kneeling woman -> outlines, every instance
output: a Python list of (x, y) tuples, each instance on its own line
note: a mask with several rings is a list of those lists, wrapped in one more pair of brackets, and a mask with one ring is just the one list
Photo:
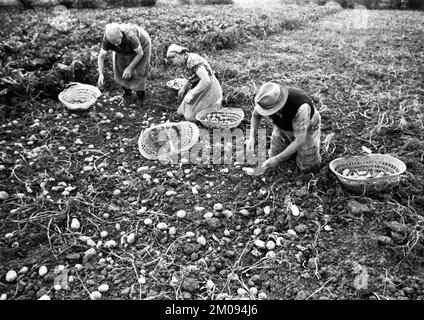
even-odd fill
[(167, 59), (175, 65), (183, 66), (185, 77), (189, 79), (184, 86), (178, 91), (178, 97), (183, 100), (176, 113), (183, 115), (185, 119), (191, 121), (195, 120), (196, 114), (205, 109), (212, 108), (220, 108), (222, 101), (222, 89), (209, 64), (206, 60), (197, 54), (188, 52), (187, 48), (172, 43), (168, 49), (167, 54)]

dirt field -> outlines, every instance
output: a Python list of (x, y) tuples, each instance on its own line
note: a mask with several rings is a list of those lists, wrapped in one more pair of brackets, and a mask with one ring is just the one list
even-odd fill
[[(0, 12), (3, 68), (0, 107), (0, 294), (2, 299), (161, 299), (299, 299), (359, 300), (423, 299), (424, 127), (423, 49), (424, 13), (411, 11), (367, 11), (363, 18), (358, 11), (289, 6), (296, 20), (278, 20), (278, 15), (289, 10), (284, 7), (269, 11), (231, 8), (240, 14), (238, 26), (234, 12), (226, 12), (225, 7), (196, 7), (189, 12), (180, 8), (119, 9), (104, 12), (93, 10), (72, 11), (72, 29), (59, 32), (46, 21), (51, 11), (37, 11), (38, 18), (29, 11), (4, 11)], [(182, 75), (180, 70), (167, 66), (163, 61), (166, 46), (173, 42), (189, 45), (208, 59), (220, 80), (224, 91), (224, 106), (243, 108), (246, 116), (238, 128), (248, 130), (255, 92), (264, 81), (280, 80), (309, 92), (322, 116), (322, 167), (316, 174), (301, 174), (292, 159), (278, 169), (257, 177), (248, 176), (242, 171), (243, 164), (190, 164), (167, 165), (144, 159), (139, 153), (137, 142), (141, 131), (153, 124), (176, 119), (177, 96), (165, 86), (165, 82)], [(86, 112), (68, 112), (56, 97), (66, 84), (55, 67), (58, 62), (69, 65), (77, 56), (87, 67), (75, 79), (95, 85), (96, 77), (94, 56), (105, 22), (129, 17), (141, 23), (151, 33), (155, 49), (145, 106), (140, 108), (123, 100), (113, 81), (109, 63), (106, 88), (94, 107)], [(375, 153), (388, 153), (402, 160), (408, 168), (398, 185), (384, 192), (362, 195), (351, 192), (342, 185), (328, 167), (329, 162), (338, 157), (360, 154), (363, 145)], [(221, 10), (232, 19), (228, 26), (209, 27), (215, 10)], [(288, 201), (298, 206), (300, 214), (296, 216), (288, 209)], [(12, 72), (23, 67), (22, 78)], [(263, 127), (270, 130), (272, 124), (263, 122)]]

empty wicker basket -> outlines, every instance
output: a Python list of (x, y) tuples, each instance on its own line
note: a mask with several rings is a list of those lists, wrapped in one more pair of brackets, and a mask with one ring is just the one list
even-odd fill
[(101, 95), (101, 91), (96, 87), (91, 85), (74, 82), (69, 84), (69, 86), (58, 95), (58, 99), (70, 110), (86, 110), (92, 106), (96, 102), (97, 98)]
[(183, 122), (175, 123), (168, 122), (163, 124), (156, 125), (142, 131), (138, 140), (138, 144), (139, 150), (142, 156), (148, 159), (155, 160), (165, 160), (178, 153), (188, 150), (195, 145), (199, 137), (199, 129), (196, 124), (184, 120)]
[(406, 171), (406, 165), (400, 160), (388, 154), (371, 154), (363, 156), (355, 156), (343, 158), (338, 158), (330, 162), (329, 166), (331, 170), (338, 178), (344, 186), (354, 191), (364, 193), (370, 191), (382, 191), (397, 184), (400, 180), (400, 175)]
[(199, 112), (196, 116), (196, 120), (200, 121), (205, 127), (212, 128), (227, 129), (237, 127), (241, 122), (244, 118), (244, 113), (242, 109), (236, 108), (220, 108), (218, 109), (206, 109)]

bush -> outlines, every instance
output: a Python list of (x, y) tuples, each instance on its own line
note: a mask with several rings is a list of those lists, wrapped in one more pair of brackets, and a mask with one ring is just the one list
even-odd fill
[(106, 0), (108, 4), (108, 6), (113, 7), (129, 7), (148, 6), (153, 6), (156, 4), (157, 0)]
[(59, 0), (59, 4), (62, 5), (66, 6), (68, 8), (95, 8), (104, 7), (106, 3), (106, 0)]
[(402, 0), (402, 8), (409, 9), (424, 9), (424, 2), (421, 0)]
[(202, 49), (208, 49), (212, 46), (215, 50), (234, 49), (237, 45), (237, 40), (242, 38), (245, 36), (239, 28), (235, 27), (232, 27), (224, 30), (214, 29), (202, 36), (199, 40), (200, 46), (201, 44)]
[(154, 6), (158, 0), (19, 0), (19, 3), (25, 8), (34, 8), (34, 6), (46, 6), (63, 5), (67, 8), (103, 8), (108, 6), (111, 7), (127, 7), (150, 6)]
[(213, 5), (220, 5), (233, 4), (233, 0), (204, 0), (201, 2), (205, 2), (202, 4)]
[(179, 0), (179, 3), (183, 5), (224, 5), (233, 4), (233, 0)]
[(353, 8), (355, 3), (355, 1), (353, 0), (336, 0), (337, 4), (338, 2), (342, 8)]
[(82, 8), (96, 8), (105, 7), (106, 3), (106, 1), (104, 0), (77, 0), (75, 6), (75, 7)]
[(366, 8), (371, 9), (387, 8), (388, 9), (424, 9), (424, 0), (334, 0), (343, 8), (354, 8), (358, 5), (364, 5)]
[(361, 3), (363, 5), (368, 9), (377, 9), (379, 4), (379, 3), (383, 2), (380, 0), (362, 0)]

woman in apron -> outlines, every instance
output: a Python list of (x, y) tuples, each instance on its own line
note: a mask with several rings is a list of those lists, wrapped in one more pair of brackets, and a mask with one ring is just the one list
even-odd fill
[(210, 108), (220, 108), (222, 101), (222, 91), (221, 86), (209, 64), (206, 60), (197, 54), (188, 52), (187, 48), (172, 43), (168, 49), (167, 54), (167, 59), (173, 63), (173, 64), (183, 66), (185, 75), (188, 80), (184, 86), (178, 91), (178, 97), (183, 100), (178, 109), (177, 113), (184, 116), (186, 120), (192, 121), (195, 120), (195, 116), (202, 110)]
[(139, 26), (128, 24), (122, 24), (112, 23), (106, 25), (105, 34), (102, 41), (100, 52), (98, 56), (98, 66), (99, 72), (98, 85), (101, 86), (104, 84), (104, 63), (106, 52), (110, 50), (113, 51), (113, 64), (114, 78), (116, 83), (121, 86), (124, 91), (124, 97), (128, 98), (132, 96), (132, 91), (135, 91), (141, 107), (145, 98), (146, 81), (150, 66), (151, 52), (151, 41), (147, 32)]

